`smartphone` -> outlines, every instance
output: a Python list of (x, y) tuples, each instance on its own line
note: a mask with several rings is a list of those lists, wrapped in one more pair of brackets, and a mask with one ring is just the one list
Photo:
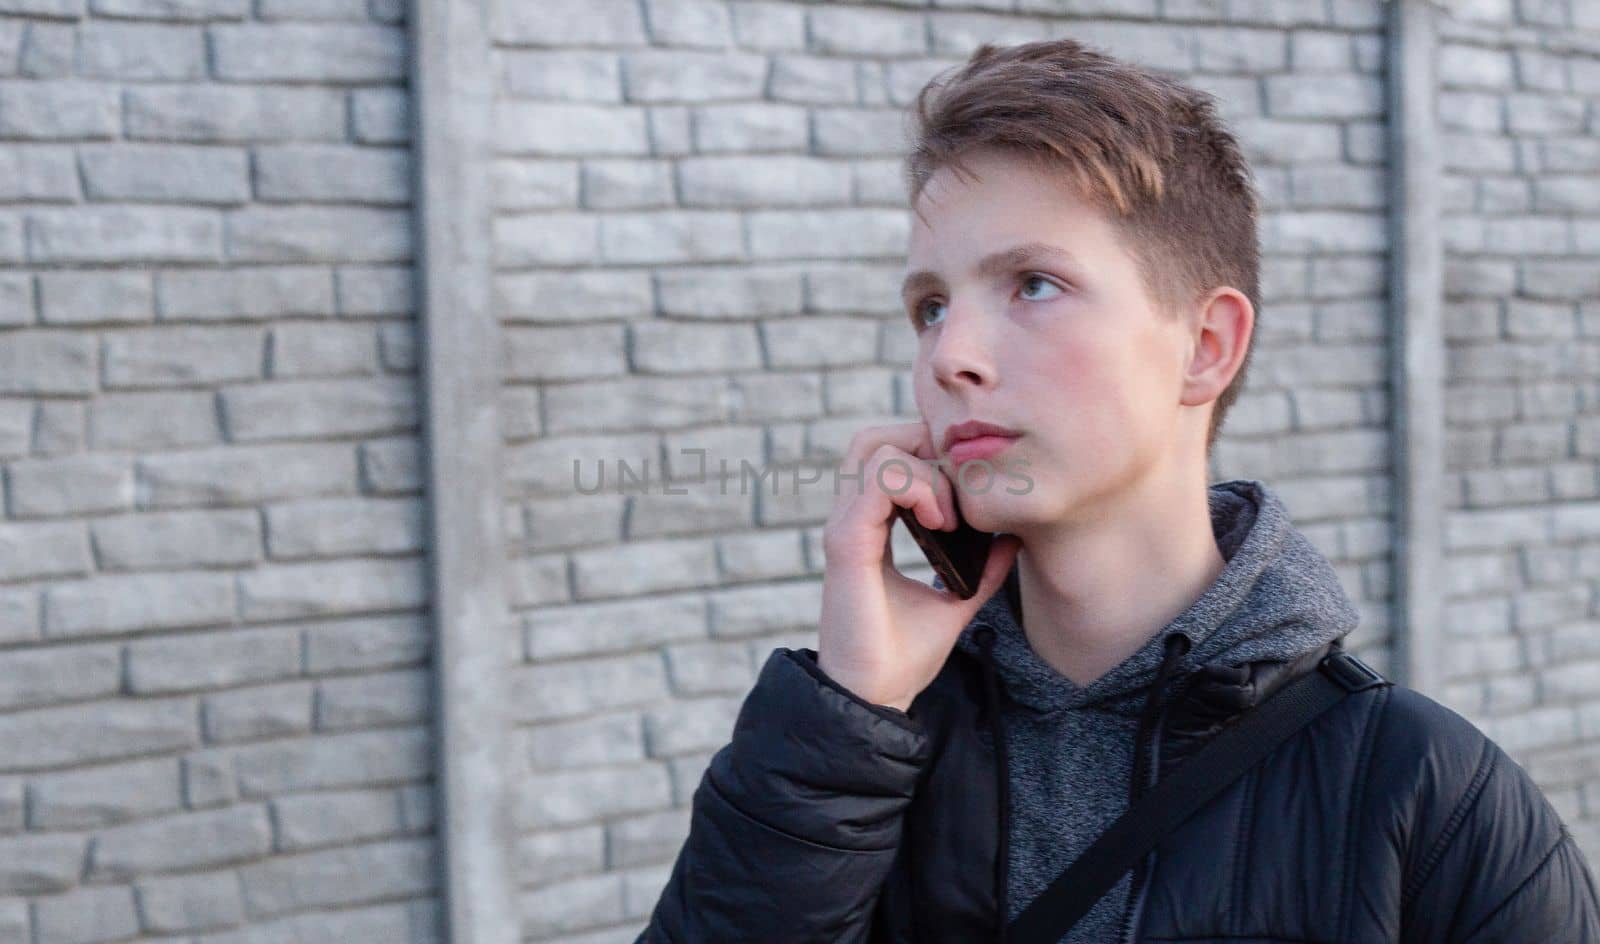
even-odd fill
[(989, 552), (996, 535), (975, 529), (962, 518), (957, 504), (956, 512), (958, 527), (952, 531), (929, 529), (918, 522), (913, 509), (896, 506), (896, 514), (905, 525), (946, 587), (963, 599), (969, 599), (976, 594)]

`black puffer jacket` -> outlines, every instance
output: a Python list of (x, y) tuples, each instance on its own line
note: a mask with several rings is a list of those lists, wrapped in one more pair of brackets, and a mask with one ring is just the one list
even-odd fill
[[(1294, 736), (1179, 827), (1137, 868), (1124, 925), (1124, 940), (1226, 944), (1375, 944), (1379, 942), (1600, 942), (1600, 899), (1586, 861), (1557, 814), (1520, 766), (1463, 717), (1415, 691), (1386, 682), (1355, 692)], [(956, 649), (936, 680), (903, 712), (865, 702), (823, 674), (811, 649), (773, 651), (739, 713), (731, 742), (715, 754), (693, 797), (691, 830), (641, 941), (647, 944), (853, 944), (948, 944), (1003, 941), (1004, 746), (992, 663)], [(1335, 641), (1291, 659), (1169, 673), (1183, 647), (1175, 643), (1150, 695), (1153, 721), (1139, 735), (1145, 789), (1237, 716), (1342, 647)]]

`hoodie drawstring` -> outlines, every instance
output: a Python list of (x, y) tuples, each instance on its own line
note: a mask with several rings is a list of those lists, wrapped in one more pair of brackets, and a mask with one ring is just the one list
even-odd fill
[[(1182, 656), (1190, 650), (1191, 643), (1187, 635), (1181, 632), (1173, 632), (1164, 639), (1165, 654), (1156, 676), (1149, 689), (1138, 727), (1136, 745), (1144, 745), (1151, 736), (1168, 682)], [(1137, 799), (1151, 773), (1146, 767), (1147, 753), (1142, 751), (1135, 756), (1133, 775), (1130, 779), (1129, 802), (1131, 806)]]
[[(1000, 709), (999, 686), (993, 653), (996, 634), (992, 627), (983, 624), (976, 629), (975, 638), (983, 657), (984, 666), (983, 679), (990, 728), (996, 750), (999, 815), (998, 849), (994, 879), (997, 892), (999, 917), (995, 938), (996, 944), (1005, 944), (1009, 920), (1007, 896), (1009, 841), (1009, 767)], [(1177, 631), (1164, 639), (1164, 657), (1149, 691), (1139, 724), (1140, 737), (1137, 743), (1142, 743), (1153, 724), (1164, 691), (1182, 656), (1190, 650), (1191, 643), (1187, 635)], [(1136, 759), (1131, 789), (1136, 796), (1143, 766), (1141, 757)]]
[(1009, 767), (1003, 729), (1000, 716), (999, 689), (993, 654), (996, 630), (984, 624), (977, 631), (977, 641), (984, 657), (984, 686), (990, 726), (997, 756), (997, 780), (999, 803), (998, 855), (995, 865), (995, 886), (997, 890), (999, 919), (995, 938), (996, 944), (1005, 944), (1008, 921), (1007, 895), (1009, 796)]

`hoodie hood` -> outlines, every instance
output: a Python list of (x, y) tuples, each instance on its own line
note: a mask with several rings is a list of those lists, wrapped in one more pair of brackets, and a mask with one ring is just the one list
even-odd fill
[[(1132, 655), (1087, 686), (1079, 686), (1044, 662), (1032, 649), (1017, 618), (1017, 568), (1013, 568), (1003, 589), (987, 600), (959, 636), (955, 647), (983, 660), (977, 631), (984, 626), (993, 628), (993, 669), (1013, 702), (1040, 714), (1090, 707), (1125, 716), (1138, 715), (1165, 659), (1173, 675), (1184, 675), (1202, 667), (1240, 666), (1256, 661), (1288, 661), (1342, 638), (1357, 626), (1360, 613), (1342, 588), (1331, 564), (1291, 522), (1286, 506), (1264, 483), (1256, 480), (1234, 480), (1211, 485), (1207, 490), (1212, 529), (1226, 566), (1205, 593)], [(1180, 632), (1188, 639), (1187, 651), (1180, 656), (1168, 649), (1167, 638)]]

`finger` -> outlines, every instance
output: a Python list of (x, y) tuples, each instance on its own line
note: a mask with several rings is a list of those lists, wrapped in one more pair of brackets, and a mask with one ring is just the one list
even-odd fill
[[(878, 447), (867, 467), (868, 487), (888, 499), (888, 504), (911, 509), (924, 527), (939, 530), (947, 519), (937, 494), (934, 482), (939, 474), (922, 460), (892, 445), (885, 444)], [(873, 513), (887, 515), (892, 512), (892, 508), (879, 505)]]
[(846, 451), (846, 458), (852, 461), (869, 458), (881, 444), (891, 445), (913, 456), (919, 447), (932, 451), (931, 435), (926, 424), (920, 421), (906, 423), (877, 425), (862, 428), (854, 434)]

